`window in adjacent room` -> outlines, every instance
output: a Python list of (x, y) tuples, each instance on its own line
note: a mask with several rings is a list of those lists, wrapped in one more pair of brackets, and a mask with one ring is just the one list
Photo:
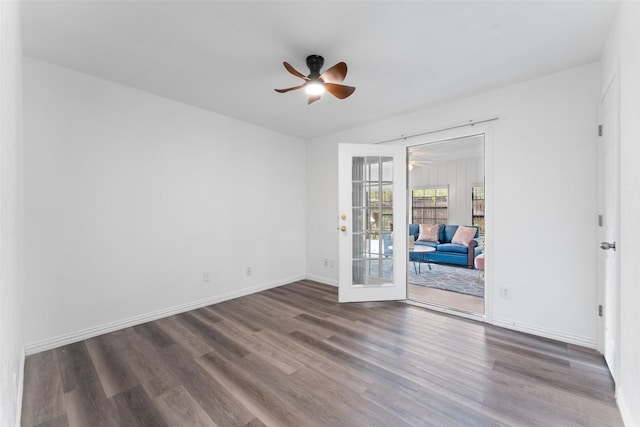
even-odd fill
[(485, 232), (485, 190), (484, 185), (473, 185), (472, 188), (472, 225), (479, 227), (479, 236), (484, 236)]
[(448, 186), (432, 187), (412, 189), (412, 223), (419, 224), (446, 224), (448, 219)]

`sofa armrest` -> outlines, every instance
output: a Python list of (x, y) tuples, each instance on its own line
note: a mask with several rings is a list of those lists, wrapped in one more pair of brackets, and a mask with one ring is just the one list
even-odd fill
[(467, 264), (468, 268), (473, 269), (475, 268), (474, 262), (475, 254), (475, 249), (478, 245), (478, 244), (477, 240), (473, 239), (469, 241), (468, 250), (468, 257)]

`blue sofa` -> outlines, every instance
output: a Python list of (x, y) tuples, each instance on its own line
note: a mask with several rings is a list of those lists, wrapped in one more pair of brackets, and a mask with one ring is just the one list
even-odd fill
[[(409, 259), (411, 261), (441, 263), (458, 265), (462, 265), (472, 269), (474, 268), (474, 261), (475, 257), (484, 252), (479, 246), (479, 239), (478, 228), (474, 226), (466, 226), (476, 228), (476, 234), (467, 247), (466, 245), (450, 243), (459, 225), (440, 224), (438, 232), (438, 243), (417, 240), (419, 233), (419, 224), (409, 224), (409, 235), (413, 237), (415, 246), (425, 245), (433, 247), (437, 250), (427, 253), (421, 253), (411, 252)], [(393, 244), (385, 241), (385, 253), (389, 254), (393, 251), (387, 248)]]

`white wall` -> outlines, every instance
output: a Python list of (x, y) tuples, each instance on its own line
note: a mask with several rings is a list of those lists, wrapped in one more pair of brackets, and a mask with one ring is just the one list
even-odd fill
[(21, 110), (22, 52), (19, 19), (19, 7), (17, 2), (4, 2), (0, 3), (0, 238), (0, 426), (18, 426), (20, 421), (24, 360), (24, 345), (23, 302), (21, 256), (21, 200), (22, 196), (21, 185)]
[[(117, 328), (304, 278), (305, 270), (305, 153), (304, 141), (34, 59), (25, 59), (24, 103), (25, 107), (25, 200), (26, 352), (33, 352)], [(211, 282), (202, 281), (205, 270), (211, 272)], [(252, 276), (246, 276), (246, 267), (252, 268)]]
[(621, 299), (620, 314), (620, 351), (618, 403), (627, 427), (640, 426), (640, 285), (640, 265), (637, 261), (640, 257), (640, 249), (637, 245), (637, 238), (640, 234), (640, 225), (638, 221), (640, 214), (640, 141), (640, 71), (640, 2), (623, 2), (612, 30), (602, 59), (602, 87), (617, 63), (620, 80), (620, 91), (621, 97), (620, 116), (620, 183), (620, 230), (619, 247)]
[[(307, 272), (310, 277), (335, 285), (338, 271), (323, 266), (322, 258), (337, 258), (337, 143), (373, 142), (445, 127), (497, 115), (500, 119), (485, 127), (491, 136), (486, 142), (487, 170), (487, 210), (489, 227), (487, 237), (487, 281), (492, 290), (503, 286), (511, 288), (511, 300), (500, 299), (497, 292), (488, 291), (493, 323), (595, 348), (597, 344), (596, 223), (596, 136), (599, 83), (599, 64), (592, 64), (396, 118), (309, 141), (307, 157), (307, 217), (308, 231)], [(540, 205), (550, 206), (549, 210), (539, 210)]]
[(447, 186), (449, 190), (448, 211), (448, 224), (472, 225), (472, 186), (484, 183), (484, 158), (470, 158), (449, 161), (426, 166), (415, 166), (409, 174), (409, 189), (439, 186)]

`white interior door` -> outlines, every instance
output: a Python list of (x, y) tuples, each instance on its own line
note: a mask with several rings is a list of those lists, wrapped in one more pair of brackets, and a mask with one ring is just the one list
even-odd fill
[(611, 81), (601, 101), (602, 131), (599, 150), (600, 158), (599, 186), (600, 190), (599, 202), (601, 215), (600, 220), (600, 248), (599, 255), (600, 285), (602, 301), (602, 343), (604, 347), (603, 352), (612, 375), (617, 384), (618, 377), (619, 333), (619, 269), (616, 243), (618, 239), (619, 180), (619, 91), (617, 74)]
[(354, 144), (340, 144), (339, 150), (339, 302), (394, 300), (407, 299), (406, 270), (408, 261), (407, 242), (406, 189), (406, 148), (402, 146), (389, 146)]

